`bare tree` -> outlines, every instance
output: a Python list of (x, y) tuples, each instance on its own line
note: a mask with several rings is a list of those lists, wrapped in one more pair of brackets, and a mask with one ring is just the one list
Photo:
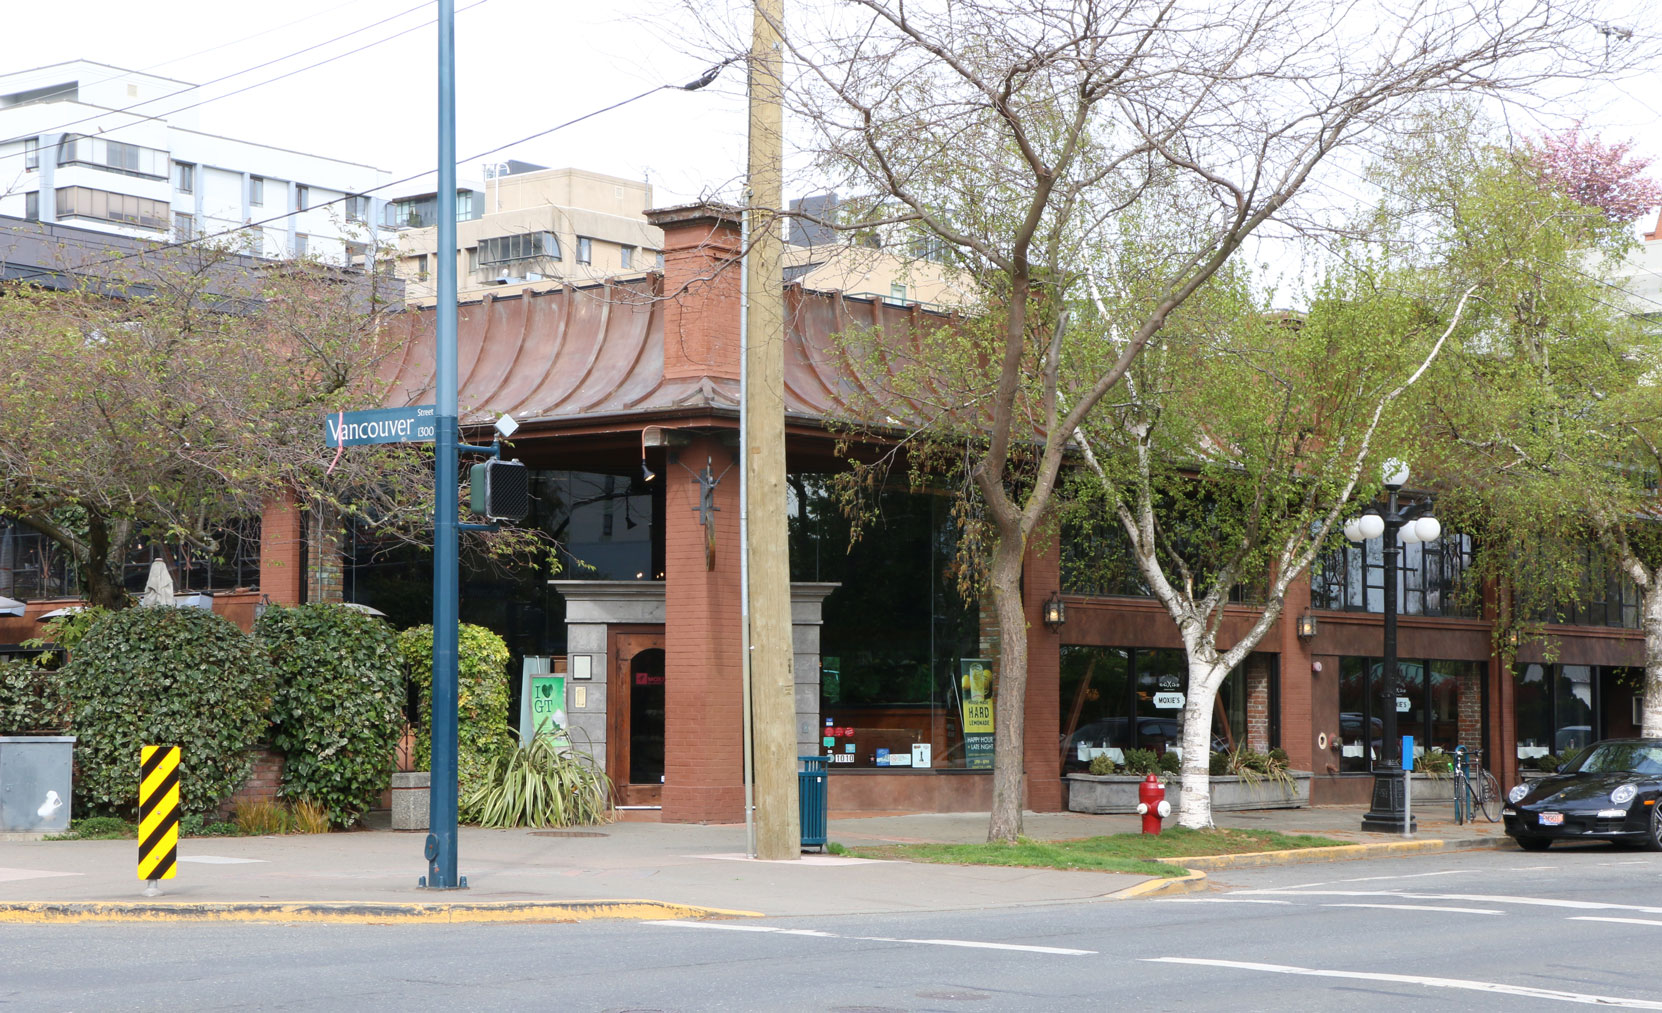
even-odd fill
[[(1300, 228), (1295, 202), (1325, 160), (1394, 127), (1427, 96), (1464, 92), (1519, 94), (1550, 79), (1606, 67), (1592, 24), (1599, 5), (1583, 0), (1421, 0), (1405, 4), (1333, 4), (1327, 0), (1245, 0), (1188, 5), (1169, 0), (935, 0), (849, 0), (812, 9), (788, 44), (799, 75), (790, 93), (824, 182), (868, 199), (857, 214), (826, 222), (840, 229), (910, 230), (945, 242), (954, 264), (979, 278), (983, 312), (900, 367), (891, 363), (880, 377), (907, 413), (913, 446), (954, 447), (964, 485), (986, 524), (985, 572), (1001, 639), (991, 840), (1010, 841), (1020, 832), (1028, 642), (1020, 584), (1024, 554), (1042, 522), (1080, 422), (1120, 385), (1127, 369), (1171, 316), (1235, 257), (1249, 237), (1270, 223)], [(1113, 307), (1114, 330), (1076, 329), (1068, 320), (1087, 268), (1136, 276), (1137, 301)], [(1083, 380), (1067, 363), (1106, 341), (1112, 352)]]

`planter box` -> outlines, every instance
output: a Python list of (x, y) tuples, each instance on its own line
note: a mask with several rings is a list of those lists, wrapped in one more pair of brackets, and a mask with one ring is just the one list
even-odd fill
[[(1211, 808), (1216, 811), (1305, 807), (1309, 805), (1311, 772), (1291, 771), (1295, 785), (1291, 788), (1266, 780), (1251, 785), (1234, 776), (1215, 776), (1211, 778)], [(1069, 786), (1068, 807), (1070, 811), (1097, 814), (1135, 813), (1138, 802), (1138, 786), (1145, 778), (1134, 775), (1114, 775), (1100, 776), (1071, 772), (1066, 777)], [(1174, 775), (1167, 778), (1168, 799), (1175, 805), (1175, 794), (1178, 778)]]
[(61, 833), (67, 830), (70, 819), (74, 736), (17, 736), (0, 738), (0, 834), (39, 835)]

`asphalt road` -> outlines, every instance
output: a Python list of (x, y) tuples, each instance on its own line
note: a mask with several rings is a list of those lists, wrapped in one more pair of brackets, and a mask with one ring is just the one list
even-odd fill
[(116, 925), (0, 926), (0, 1006), (10, 1009), (457, 1009), (834, 1011), (838, 1013), (1022, 1010), (1549, 1010), (1582, 1004), (1662, 1010), (1655, 955), (1662, 942), (1662, 855), (1584, 847), (1537, 854), (1501, 851), (1214, 873), (1215, 891), (1175, 898), (916, 915), (846, 916), (729, 921), (516, 926)]

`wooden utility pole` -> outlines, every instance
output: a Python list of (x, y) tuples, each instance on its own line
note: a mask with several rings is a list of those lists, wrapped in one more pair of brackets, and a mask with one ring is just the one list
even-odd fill
[(801, 855), (796, 766), (795, 702), (787, 531), (783, 385), (784, 327), (781, 219), (777, 213), (782, 205), (782, 0), (754, 0), (752, 56), (749, 63), (748, 232), (750, 247), (746, 256), (746, 428), (745, 463), (750, 620), (748, 670), (754, 731), (756, 822), (756, 858), (768, 860), (795, 859)]

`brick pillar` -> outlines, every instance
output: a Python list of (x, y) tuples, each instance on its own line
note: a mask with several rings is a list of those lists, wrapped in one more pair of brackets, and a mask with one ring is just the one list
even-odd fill
[(1297, 637), (1297, 618), (1310, 609), (1311, 593), (1309, 576), (1307, 571), (1288, 585), (1282, 614), (1276, 625), (1280, 654), (1279, 714), (1280, 745), (1288, 755), (1289, 764), (1293, 769), (1314, 770), (1316, 762), (1316, 735), (1325, 729), (1330, 737), (1337, 733), (1337, 714), (1323, 716), (1323, 722), (1317, 722), (1312, 705), (1312, 682), (1316, 677), (1336, 681), (1339, 676), (1336, 669), (1318, 674), (1313, 671), (1313, 645)]
[(307, 541), (307, 600), (314, 602), (339, 602), (344, 600), (344, 581), (345, 531), (338, 512), (332, 509), (315, 509), (305, 514), (309, 535)]
[[(663, 476), (665, 482), (666, 652), (665, 780), (661, 800), (664, 822), (740, 822), (744, 819), (742, 767), (742, 700), (740, 656), (740, 598), (739, 475), (734, 452), (718, 438), (698, 437), (685, 446), (671, 449)], [(701, 472), (708, 462), (711, 473), (722, 478), (714, 491), (713, 566), (708, 532), (699, 518), (700, 485), (687, 471)]]
[(695, 379), (709, 376), (736, 379), (740, 376), (739, 350), (741, 211), (729, 205), (707, 202), (646, 211), (647, 221), (663, 230), (664, 274), (664, 379)]
[(1067, 629), (1052, 633), (1043, 623), (1043, 605), (1052, 593), (1059, 590), (1059, 546), (1054, 524), (1049, 539), (1030, 541), (1024, 562), (1023, 585), (1028, 634), (1028, 670), (1025, 707), (1024, 764), (1027, 781), (1026, 808), (1036, 812), (1052, 812), (1064, 809), (1060, 753), (1057, 747), (1061, 732), (1061, 709), (1059, 679), (1059, 650)]
[(260, 590), (275, 603), (283, 605), (299, 605), (303, 600), (305, 574), (304, 555), (304, 517), (293, 496), (286, 496), (266, 501), (262, 511), (260, 549)]
[(1246, 727), (1242, 732), (1245, 746), (1259, 752), (1267, 752), (1271, 747), (1269, 731), (1271, 666), (1265, 652), (1250, 653), (1244, 663)]

